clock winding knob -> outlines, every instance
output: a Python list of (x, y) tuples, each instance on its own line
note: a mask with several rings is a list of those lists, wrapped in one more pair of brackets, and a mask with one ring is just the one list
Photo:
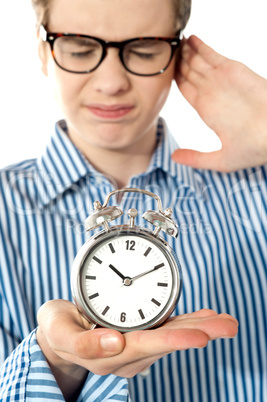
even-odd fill
[(171, 208), (167, 208), (163, 213), (159, 211), (153, 211), (149, 210), (144, 213), (142, 217), (150, 223), (154, 225), (156, 228), (154, 232), (156, 236), (160, 231), (161, 230), (170, 235), (174, 237), (177, 237), (179, 232), (178, 226), (171, 218), (172, 210)]
[(137, 215), (138, 215), (138, 211), (134, 208), (132, 208), (128, 210), (128, 215), (130, 218), (130, 227), (132, 228), (134, 226), (134, 222)]

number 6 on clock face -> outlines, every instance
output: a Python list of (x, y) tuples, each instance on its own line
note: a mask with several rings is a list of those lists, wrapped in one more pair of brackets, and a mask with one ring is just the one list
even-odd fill
[(80, 312), (88, 319), (91, 324), (112, 328), (123, 332), (150, 328), (158, 326), (166, 320), (173, 310), (179, 298), (182, 282), (180, 264), (175, 254), (163, 238), (147, 229), (135, 226), (132, 218), (131, 225), (125, 225), (109, 227), (94, 236), (86, 242), (77, 255), (74, 262), (72, 274), (72, 289), (74, 300)]

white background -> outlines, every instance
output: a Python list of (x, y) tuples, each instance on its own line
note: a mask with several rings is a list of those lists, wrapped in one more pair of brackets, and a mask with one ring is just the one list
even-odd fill
[[(0, 116), (1, 120), (0, 141), (0, 167), (27, 158), (38, 156), (44, 148), (52, 132), (55, 120), (62, 117), (54, 101), (46, 78), (42, 76), (36, 50), (34, 19), (29, 0), (1, 0), (0, 7)], [(241, 61), (261, 75), (267, 78), (267, 0), (193, 0), (191, 19), (185, 32), (186, 37), (194, 33), (216, 50), (228, 57)], [(205, 125), (187, 102), (182, 97), (174, 85), (162, 115), (167, 119), (169, 126), (181, 146), (204, 150), (211, 150), (219, 147), (219, 143), (215, 135)]]

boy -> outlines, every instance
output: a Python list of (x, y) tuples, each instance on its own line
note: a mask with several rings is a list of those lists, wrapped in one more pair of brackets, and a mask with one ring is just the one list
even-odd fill
[[(228, 314), (215, 314), (226, 311), (241, 321), (239, 340), (211, 344), (206, 350), (173, 353), (152, 366), (147, 376), (137, 375), (130, 383), (132, 398), (137, 401), (196, 400), (252, 400), (254, 394), (259, 401), (264, 400), (264, 334), (265, 300), (264, 288), (265, 261), (263, 252), (266, 241), (266, 225), (257, 231), (259, 209), (267, 203), (249, 189), (261, 185), (264, 192), (263, 178), (266, 173), (264, 168), (227, 175), (187, 168), (175, 164), (170, 158), (176, 146), (158, 115), (168, 95), (172, 80), (175, 76), (182, 92), (226, 144), (238, 136), (238, 127), (231, 131), (224, 127), (224, 119), (213, 122), (204, 107), (212, 90), (203, 93), (206, 69), (209, 75), (223, 74), (222, 64), (227, 67), (227, 61), (207, 48), (193, 36), (183, 48), (183, 62), (176, 65), (177, 51), (167, 60), (163, 51), (160, 55), (164, 63), (154, 72), (155, 61), (147, 68), (147, 61), (159, 53), (138, 45), (124, 49), (120, 60), (116, 47), (107, 47), (105, 59), (100, 40), (118, 42), (134, 38), (174, 38), (186, 23), (190, 3), (158, 0), (65, 0), (54, 0), (42, 5), (43, 14), (39, 40), (39, 52), (43, 71), (54, 84), (55, 95), (65, 115), (65, 121), (57, 124), (56, 133), (44, 156), (39, 161), (31, 161), (3, 172), (1, 220), (3, 237), (1, 268), (4, 280), (1, 291), (3, 342), (9, 353), (22, 339), (26, 338), (2, 368), (2, 400), (16, 394), (23, 398), (81, 400), (127, 400), (127, 382), (122, 377), (132, 377), (148, 368), (158, 359), (177, 350), (204, 347), (211, 339), (236, 336), (238, 322)], [(126, 186), (157, 190), (163, 201), (174, 209), (174, 215), (181, 228), (181, 236), (173, 245), (181, 261), (184, 273), (184, 290), (176, 311), (179, 316), (171, 319), (157, 330), (122, 334), (105, 329), (88, 330), (89, 324), (81, 318), (71, 301), (70, 284), (70, 269), (75, 255), (85, 239), (85, 232), (81, 228), (96, 199), (102, 200), (111, 189)], [(132, 202), (141, 210), (146, 207), (140, 198), (123, 197), (120, 201), (122, 208)], [(244, 166), (266, 163), (265, 152), (257, 153), (261, 146), (257, 144), (256, 156)], [(78, 37), (62, 41), (62, 32), (90, 36), (89, 45)], [(248, 196), (252, 197), (251, 216), (241, 223)], [(188, 153), (179, 150), (175, 157), (187, 162)], [(261, 79), (244, 70), (262, 90)], [(219, 95), (218, 109), (222, 110), (224, 99)], [(35, 332), (37, 311), (42, 304), (38, 314), (39, 327)], [(240, 197), (244, 180), (246, 196)], [(242, 98), (237, 84), (236, 99)], [(253, 290), (248, 295), (249, 283), (253, 283)], [(138, 63), (131, 63), (137, 52)], [(231, 208), (230, 213), (225, 207), (228, 200)], [(226, 171), (222, 161), (218, 168)], [(231, 169), (243, 167), (232, 164)], [(196, 96), (200, 87), (201, 99)]]

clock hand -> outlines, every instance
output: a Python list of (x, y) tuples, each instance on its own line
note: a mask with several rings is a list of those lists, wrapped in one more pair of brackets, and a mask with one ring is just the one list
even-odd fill
[(123, 284), (127, 286), (131, 285), (132, 281), (131, 278), (127, 277), (126, 277), (116, 268), (111, 264), (108, 266), (119, 276), (123, 279)]
[(164, 266), (163, 262), (162, 264), (159, 264), (154, 267), (154, 268), (144, 272), (131, 278), (131, 280), (134, 280), (141, 277), (154, 271)]
[(119, 276), (120, 276), (124, 281), (125, 277), (120, 271), (117, 270), (119, 269), (117, 269), (111, 264), (108, 266)]

